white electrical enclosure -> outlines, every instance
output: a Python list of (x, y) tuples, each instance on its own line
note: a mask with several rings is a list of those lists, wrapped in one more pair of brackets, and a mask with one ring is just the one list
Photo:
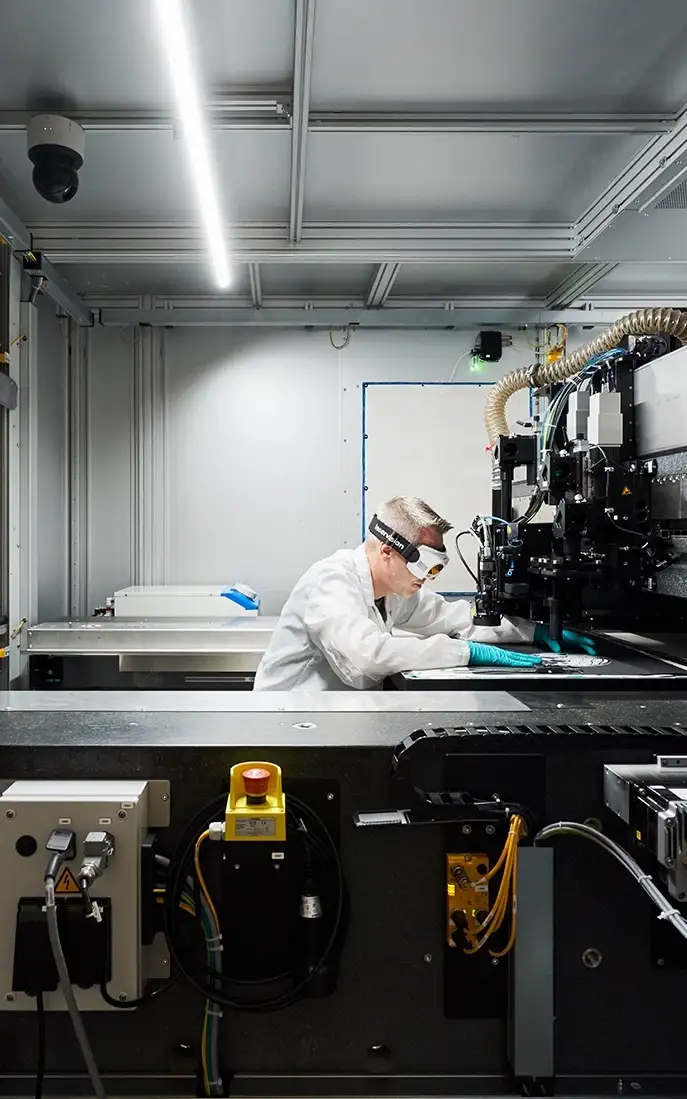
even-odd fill
[(115, 592), (114, 599), (115, 617), (128, 619), (162, 618), (185, 619), (210, 619), (221, 620), (240, 617), (256, 617), (259, 611), (245, 608), (223, 593), (229, 591), (231, 585), (162, 585), (158, 586), (133, 586)]
[(635, 392), (636, 427), (639, 457), (649, 456), (666, 452), (687, 449), (687, 345), (637, 369), (634, 376)]
[[(21, 898), (41, 898), (44, 893), (44, 873), (50, 856), (44, 847), (54, 829), (70, 829), (76, 834), (76, 859), (64, 864), (76, 877), (83, 854), (83, 840), (89, 831), (106, 831), (114, 837), (115, 850), (108, 867), (90, 889), (93, 900), (110, 898), (111, 976), (107, 992), (122, 1003), (140, 996), (150, 971), (151, 954), (141, 947), (141, 844), (149, 829), (169, 826), (169, 782), (138, 780), (48, 781), (17, 781), (8, 786), (0, 799), (0, 864), (4, 886), (0, 894), (0, 1010), (35, 1011), (35, 999), (13, 989), (14, 946), (18, 904)], [(77, 1003), (81, 1010), (117, 1010), (104, 1003), (97, 986), (85, 990), (74, 986)], [(67, 1010), (60, 990), (45, 993), (45, 1010)], [(29, 837), (36, 842), (35, 854), (20, 855), (16, 842)], [(58, 906), (66, 897), (60, 894), (60, 877), (58, 873), (56, 896)]]

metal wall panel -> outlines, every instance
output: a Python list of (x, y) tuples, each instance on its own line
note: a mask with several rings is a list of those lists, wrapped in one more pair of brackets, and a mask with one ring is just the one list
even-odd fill
[(56, 318), (54, 303), (42, 297), (38, 305), (37, 328), (37, 456), (39, 475), (37, 482), (38, 505), (37, 510), (38, 543), (37, 550), (37, 614), (40, 620), (53, 620), (68, 614), (68, 557), (69, 551), (67, 485), (67, 415), (68, 411), (67, 364), (65, 345), (67, 321)]

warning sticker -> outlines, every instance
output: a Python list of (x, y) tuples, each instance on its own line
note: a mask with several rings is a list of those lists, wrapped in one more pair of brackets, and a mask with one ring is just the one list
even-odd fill
[(58, 895), (72, 894), (80, 892), (78, 884), (74, 876), (68, 867), (65, 866), (61, 872), (55, 886), (55, 893)]

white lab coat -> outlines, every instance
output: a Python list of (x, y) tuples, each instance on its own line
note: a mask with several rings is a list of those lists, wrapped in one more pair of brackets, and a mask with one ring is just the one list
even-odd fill
[[(354, 550), (342, 550), (312, 566), (299, 581), (287, 601), (271, 641), (256, 674), (254, 689), (283, 691), (304, 688), (310, 690), (372, 689), (379, 686), (386, 676), (404, 671), (463, 666), (470, 660), (465, 637), (485, 643), (531, 642), (535, 625), (522, 620), (505, 620), (502, 626), (495, 628), (473, 626), (471, 606), (467, 601), (448, 602), (425, 585), (410, 598), (386, 597), (386, 623), (376, 606), (370, 571), (364, 545)], [(393, 629), (408, 631), (417, 636), (392, 636)]]

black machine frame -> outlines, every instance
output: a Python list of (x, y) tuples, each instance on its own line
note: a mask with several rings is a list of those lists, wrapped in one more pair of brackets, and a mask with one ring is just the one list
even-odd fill
[[(5, 782), (19, 778), (161, 776), (171, 781), (172, 842), (199, 806), (218, 794), (232, 764), (246, 758), (268, 758), (282, 766), (286, 785), (330, 778), (332, 801), (338, 808), (342, 860), (350, 894), (351, 917), (336, 994), (265, 1016), (228, 1012), (221, 1045), (230, 1095), (613, 1095), (639, 1089), (642, 1095), (684, 1095), (687, 1091), (687, 1056), (679, 1007), (685, 973), (680, 965), (659, 965), (651, 941), (656, 918), (631, 880), (595, 848), (564, 840), (558, 848), (523, 849), (518, 947), (492, 984), (494, 1002), (490, 1007), (481, 960), (471, 971), (469, 957), (447, 966), (443, 912), (443, 869), (447, 845), (482, 846), (486, 837), (458, 826), (355, 828), (356, 812), (418, 804), (414, 789), (474, 784), (487, 772), (502, 785), (511, 775), (507, 796), (526, 796), (543, 820), (599, 818), (612, 827), (603, 810), (603, 763), (649, 763), (657, 753), (681, 750), (684, 700), (624, 701), (579, 695), (561, 711), (557, 696), (541, 697), (534, 712), (432, 713), (432, 730), (447, 729), (450, 736), (421, 736), (411, 769), (392, 778), (393, 748), (419, 728), (417, 711), (387, 712), (231, 713), (194, 711), (191, 697), (185, 711), (158, 711), (109, 710), (106, 694), (99, 709), (54, 712), (37, 708), (0, 714), (0, 772)], [(133, 1013), (89, 1014), (85, 1020), (98, 1060), (112, 1094), (196, 1094), (195, 1063), (201, 1002), (180, 980), (165, 996)], [(31, 1091), (36, 1025), (32, 1015), (4, 1013), (0, 1025), (0, 1094), (17, 1095)], [(66, 1016), (49, 1016), (47, 1092), (79, 1094), (87, 1089)], [(446, 981), (455, 1003), (451, 1019), (446, 1014)]]
[[(637, 456), (634, 390), (634, 369), (674, 350), (680, 341), (661, 335), (638, 338), (626, 337), (616, 350), (591, 363), (573, 382), (555, 383), (533, 393), (542, 411), (533, 418), (534, 434), (499, 436), (493, 447), (492, 512), (486, 523), (475, 521), (474, 530), (483, 538), (479, 559), (476, 625), (499, 625), (502, 615), (517, 615), (548, 624), (552, 638), (559, 640), (564, 626), (617, 628), (640, 624), (648, 629), (658, 621), (684, 625), (687, 618), (684, 600), (657, 594), (657, 575), (675, 561), (670, 538), (683, 526), (660, 514), (652, 504), (652, 484), (659, 468), (655, 459)], [(569, 397), (583, 386), (591, 393), (619, 393), (622, 417), (622, 443), (616, 446), (589, 444), (582, 433), (569, 439), (564, 424)], [(554, 507), (553, 522), (535, 522), (545, 503)], [(519, 501), (530, 498), (524, 512)]]

